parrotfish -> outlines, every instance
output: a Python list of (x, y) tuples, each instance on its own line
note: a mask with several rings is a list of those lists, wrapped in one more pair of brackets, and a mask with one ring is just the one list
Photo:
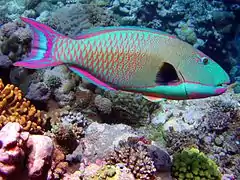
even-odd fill
[(130, 26), (110, 27), (101, 27), (88, 30), (73, 38), (70, 38), (57, 32), (48, 26), (31, 19), (22, 17), (21, 20), (29, 25), (33, 33), (32, 47), (28, 57), (15, 63), (14, 65), (34, 69), (51, 67), (65, 64), (73, 72), (92, 83), (103, 89), (113, 91), (117, 90), (141, 94), (149, 100), (154, 101), (161, 99), (173, 99), (177, 100), (202, 98), (219, 95), (223, 93), (228, 89), (226, 85), (230, 81), (227, 73), (215, 62), (209, 57), (189, 44), (179, 39), (175, 36), (167, 33), (149, 28), (134, 27)]

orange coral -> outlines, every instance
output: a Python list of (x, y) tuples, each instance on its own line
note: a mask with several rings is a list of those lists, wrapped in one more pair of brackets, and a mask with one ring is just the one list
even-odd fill
[(0, 129), (8, 122), (17, 122), (22, 126), (24, 130), (34, 133), (38, 133), (42, 132), (42, 129), (44, 125), (44, 121), (41, 117), (41, 112), (35, 108), (36, 107), (29, 102), (31, 101), (26, 100), (23, 96), (21, 90), (13, 85), (7, 84), (5, 87), (4, 85), (1, 78), (0, 81)]
[(62, 178), (66, 172), (68, 167), (68, 163), (65, 160), (65, 156), (61, 150), (55, 147), (53, 154), (52, 161), (51, 169), (50, 170), (48, 173), (48, 179), (53, 180), (58, 179), (62, 179)]

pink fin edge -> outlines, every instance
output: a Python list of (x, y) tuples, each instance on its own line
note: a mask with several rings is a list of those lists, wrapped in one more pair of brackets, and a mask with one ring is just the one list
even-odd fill
[(115, 91), (117, 90), (113, 88), (100, 80), (99, 80), (95, 77), (86, 71), (74, 66), (71, 66), (68, 68), (80, 76), (87, 79), (94, 84), (106, 90), (111, 90)]

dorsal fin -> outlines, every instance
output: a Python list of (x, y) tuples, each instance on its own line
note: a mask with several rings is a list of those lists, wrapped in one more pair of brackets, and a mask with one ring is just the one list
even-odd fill
[(111, 32), (123, 30), (126, 31), (128, 30), (146, 32), (150, 32), (155, 33), (160, 35), (164, 35), (172, 38), (176, 38), (176, 36), (174, 35), (169, 34), (165, 32), (149, 28), (144, 27), (130, 26), (114, 26), (110, 27), (102, 27), (90, 28), (92, 29), (85, 30), (81, 33), (75, 37), (73, 38), (77, 40), (79, 39), (83, 39), (106, 33)]

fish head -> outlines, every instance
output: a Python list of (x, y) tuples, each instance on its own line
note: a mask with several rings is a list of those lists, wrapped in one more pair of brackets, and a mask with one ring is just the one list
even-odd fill
[(194, 48), (190, 56), (189, 54), (189, 60), (188, 58), (180, 62), (178, 68), (179, 74), (181, 74), (181, 78), (183, 83), (184, 84), (187, 96), (190, 99), (201, 98), (219, 95), (223, 93), (227, 90), (227, 84), (231, 83), (230, 82), (230, 79), (228, 75), (222, 67), (209, 57), (200, 51)]
[(156, 79), (156, 83), (159, 85), (154, 88), (159, 90), (160, 94), (164, 85), (165, 87), (164, 89), (169, 92), (164, 91), (164, 97), (172, 99), (195, 99), (202, 98), (219, 95), (223, 93), (227, 90), (227, 86), (230, 82), (230, 79), (228, 75), (221, 66), (214, 61), (209, 57), (200, 51), (192, 47), (192, 52), (187, 54), (185, 52), (184, 56), (180, 57), (180, 61), (177, 65), (175, 60), (175, 63), (165, 62), (161, 67), (157, 74)]

